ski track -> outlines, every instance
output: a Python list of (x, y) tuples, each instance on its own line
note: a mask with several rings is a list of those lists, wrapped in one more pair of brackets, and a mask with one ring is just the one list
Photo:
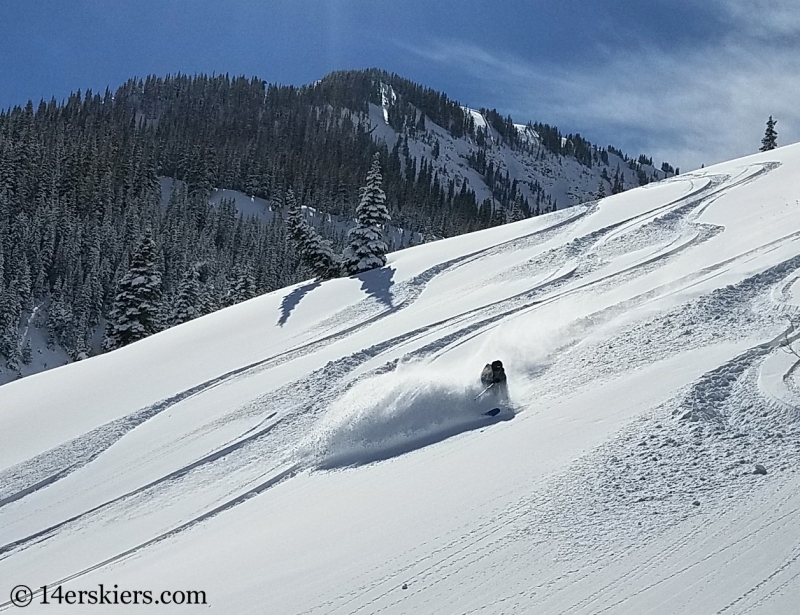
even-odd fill
[[(509, 279), (522, 278), (545, 263), (564, 262), (567, 256), (578, 261), (579, 266), (506, 299), (435, 322), (330, 363), (303, 378), (240, 407), (210, 424), (277, 411), (227, 445), (136, 489), (29, 536), (0, 547), (0, 559), (57, 534), (61, 529), (146, 492), (180, 483), (202, 466), (218, 467), (217, 479), (242, 462), (231, 461), (248, 449), (280, 458), (280, 446), (313, 423), (329, 404), (361, 379), (395, 368), (397, 361), (384, 363), (349, 381), (346, 375), (387, 351), (438, 331), (435, 340), (406, 354), (410, 357), (435, 356), (518, 313), (600, 285), (620, 283), (630, 276), (643, 275), (689, 247), (725, 231), (693, 222), (709, 205), (727, 191), (754, 181), (778, 165), (765, 165), (740, 180), (719, 176), (681, 198), (654, 210), (579, 238), (559, 249), (548, 250), (506, 272)], [(453, 577), (469, 574), (472, 581), (486, 570), (468, 572), (495, 550), (528, 538), (526, 528), (543, 526), (545, 513), (563, 505), (564, 494), (584, 493), (584, 497), (570, 503), (575, 519), (594, 510), (598, 499), (606, 502), (600, 514), (609, 518), (637, 497), (635, 504), (646, 507), (650, 501), (640, 485), (621, 489), (608, 486), (627, 482), (615, 472), (622, 456), (632, 457), (639, 445), (631, 444), (647, 433), (642, 450), (652, 457), (637, 468), (638, 474), (658, 478), (665, 457), (672, 453), (672, 463), (685, 455), (688, 441), (729, 456), (741, 455), (756, 436), (759, 415), (774, 409), (777, 404), (753, 386), (764, 358), (779, 350), (781, 335), (750, 349), (702, 377), (682, 395), (633, 424), (613, 442), (590, 453), (553, 481), (553, 487), (500, 513), (505, 525), (490, 518), (476, 528), (456, 528), (447, 543), (427, 552), (425, 543), (410, 550), (422, 554), (378, 580), (370, 575), (360, 586), (303, 612), (382, 612)], [(281, 353), (234, 370), (95, 429), (78, 438), (0, 473), (0, 508), (19, 501), (92, 462), (120, 438), (164, 410), (222, 384), (228, 384), (330, 345), (413, 305), (428, 283), (438, 276), (476, 260), (546, 242), (596, 210), (596, 204), (549, 227), (508, 242), (447, 261), (391, 288), (398, 302), (388, 309), (371, 297), (340, 312), (314, 329), (322, 336)], [(796, 257), (727, 289), (712, 292), (644, 325), (633, 325), (617, 338), (620, 345), (639, 347), (631, 339), (672, 321), (680, 336), (661, 340), (641, 363), (677, 342), (702, 345), (713, 340), (682, 332), (735, 303), (722, 327), (741, 322), (742, 315), (781, 280), (780, 292), (771, 292), (772, 309), (787, 310), (800, 259)], [(644, 568), (626, 572), (561, 612), (608, 612), (626, 599), (600, 605), (618, 587), (647, 578), (706, 532), (708, 521), (696, 524), (660, 553), (650, 555)], [(188, 529), (239, 504), (305, 469), (296, 463), (284, 471), (156, 537), (56, 582), (63, 583), (119, 560)], [(574, 283), (600, 269), (618, 250), (616, 244), (630, 238), (643, 248), (656, 245), (671, 237), (665, 249), (620, 271), (583, 283)], [(567, 582), (559, 591), (568, 593), (570, 585), (589, 579), (604, 562), (599, 555), (596, 564), (579, 575), (563, 573), (503, 599), (513, 610), (529, 607), (540, 589)], [(760, 591), (762, 595), (741, 613), (750, 611), (798, 577), (799, 572), (773, 587), (769, 586), (800, 559), (799, 552), (719, 612), (727, 612)], [(790, 512), (761, 526), (731, 544), (652, 583), (644, 583), (634, 596), (684, 573), (796, 513)], [(779, 459), (795, 459), (800, 429), (767, 439)], [(546, 369), (567, 371), (599, 349), (571, 345), (561, 350), (566, 357), (561, 366), (550, 366)], [(627, 361), (608, 361), (609, 355), (627, 356), (616, 348), (605, 348), (595, 360), (608, 362), (607, 376), (632, 367)], [(607, 310), (607, 317), (665, 293), (662, 287)], [(716, 274), (734, 261), (752, 256), (745, 254), (683, 278), (681, 284)], [(577, 477), (593, 467), (598, 475), (588, 491)], [(735, 485), (720, 489), (719, 506), (745, 487)], [(600, 536), (600, 542), (617, 540), (626, 528), (611, 524), (612, 530)], [(671, 496), (684, 499), (690, 491), (714, 492), (693, 480), (689, 488)], [(580, 524), (569, 522), (552, 530), (562, 540)], [(412, 589), (393, 602), (383, 600), (407, 581)], [(690, 519), (698, 511), (690, 509), (673, 517), (673, 526)], [(629, 545), (611, 557), (611, 563), (623, 560), (636, 547)], [(659, 449), (654, 454), (651, 439), (657, 421)], [(773, 312), (747, 321), (751, 329), (756, 319), (764, 325)], [(741, 410), (743, 400), (755, 410), (743, 418)], [(687, 228), (697, 229), (693, 237), (680, 241)], [(745, 464), (737, 463), (721, 472), (729, 474)], [(519, 553), (520, 567), (530, 555)], [(710, 535), (723, 531), (718, 525)], [(546, 542), (539, 534), (537, 544)]]
[[(682, 438), (687, 438), (686, 431), (694, 430), (690, 432), (693, 444), (701, 443), (703, 436), (697, 434), (697, 428), (691, 424), (695, 421), (703, 421), (704, 418), (722, 416), (724, 411), (734, 409), (741, 415), (741, 402), (746, 390), (752, 397), (753, 382), (761, 361), (771, 353), (779, 351), (777, 342), (781, 339), (781, 335), (769, 341), (760, 344), (702, 377), (684, 396), (673, 401), (668, 408), (662, 408), (658, 421), (667, 425), (659, 445), (681, 447), (682, 443), (677, 442), (670, 434), (677, 430), (684, 432)], [(769, 292), (770, 288), (779, 278), (796, 269), (800, 264), (797, 259), (791, 259), (773, 268), (746, 280), (739, 285), (716, 291), (710, 296), (702, 297), (689, 305), (678, 309), (663, 318), (666, 319), (704, 314), (706, 319), (713, 318), (720, 308), (730, 309), (734, 297), (740, 305), (735, 313), (737, 321), (744, 309), (750, 309), (758, 296)], [(562, 612), (606, 612), (621, 604), (623, 599), (606, 606), (599, 610), (592, 604), (594, 600), (625, 583), (639, 580), (649, 574), (662, 570), (668, 558), (678, 555), (682, 551), (693, 546), (699, 536), (706, 538), (718, 536), (725, 531), (724, 526), (719, 525), (709, 534), (707, 530), (708, 522), (703, 522), (684, 534), (667, 548), (651, 556), (644, 570), (630, 570), (618, 577), (610, 584)], [(787, 518), (796, 516), (794, 511), (766, 524), (761, 524), (754, 530), (725, 548), (717, 550), (700, 560), (682, 568), (655, 582), (644, 585), (636, 594), (643, 593), (672, 578), (680, 576), (706, 561), (769, 529), (774, 525)], [(741, 422), (741, 416), (733, 420), (725, 418), (727, 428), (718, 433), (708, 435), (729, 450), (719, 452), (733, 457), (747, 447), (746, 440), (740, 437), (741, 431), (732, 435), (728, 432), (737, 422)], [(699, 405), (705, 406), (712, 405), (716, 409), (714, 414), (686, 417), (693, 420), (675, 423), (669, 419), (688, 406), (695, 408)], [(800, 555), (795, 555), (732, 604), (736, 604), (754, 592), (762, 588), (793, 565)], [(627, 441), (638, 438), (642, 432), (653, 438), (653, 417), (649, 417), (631, 428), (632, 434), (623, 439)], [(724, 494), (716, 500), (734, 499), (737, 492), (752, 488), (751, 483), (721, 490)], [(381, 582), (393, 585), (380, 596), (386, 595), (398, 586), (406, 577), (399, 573), (396, 578), (385, 579)], [(798, 575), (794, 575), (766, 593), (756, 605), (768, 599)], [(584, 467), (607, 466), (609, 464), (598, 464), (597, 458), (577, 465)], [(672, 522), (676, 524), (689, 519), (692, 509), (687, 507), (687, 511)], [(469, 548), (475, 542), (462, 538), (454, 542), (463, 546), (462, 551)], [(517, 608), (531, 607), (530, 595), (526, 595), (524, 600), (517, 602)], [(346, 612), (356, 612), (369, 605), (370, 612), (380, 612), (373, 608), (376, 598), (365, 603), (364, 607)], [(567, 488), (563, 483), (558, 485), (559, 489), (573, 495), (578, 490)], [(745, 460), (741, 459), (724, 470), (729, 471), (733, 468), (741, 468)], [(769, 409), (771, 403), (768, 399), (763, 398), (754, 400)], [(782, 452), (793, 452), (796, 459), (796, 447), (800, 434), (796, 429), (793, 451)], [(356, 595), (376, 589), (374, 585), (369, 588), (360, 588)], [(342, 608), (356, 599), (351, 593), (347, 602), (335, 608)], [(644, 504), (655, 500), (640, 496), (638, 501)], [(400, 600), (407, 600), (414, 592), (405, 592)], [(530, 523), (537, 527), (546, 526), (546, 522), (543, 518), (540, 523)], [(696, 464), (702, 450), (692, 455), (696, 461), (688, 461)], [(702, 490), (707, 496), (715, 490), (708, 488)], [(446, 577), (443, 570), (439, 569), (435, 573), (442, 577)], [(541, 496), (540, 500), (547, 500), (553, 493)], [(591, 576), (593, 570), (585, 574), (577, 580)], [(691, 487), (696, 488), (701, 487), (696, 479)], [(562, 517), (567, 509), (566, 505), (563, 510), (557, 511)], [(614, 534), (618, 537), (625, 530), (619, 529)], [(326, 603), (323, 610), (329, 609), (334, 604)], [(467, 579), (461, 584), (466, 587), (471, 587)], [(659, 492), (659, 484), (649, 490)], [(592, 507), (585, 507), (581, 511), (588, 513)], [(782, 438), (772, 438), (774, 442), (781, 443)], [(767, 415), (763, 413), (750, 413), (762, 417)], [(630, 445), (624, 444), (622, 448), (631, 449)], [(621, 554), (614, 559), (621, 559), (626, 554)], [(303, 613), (313, 612), (317, 609), (309, 609)], [(476, 612), (483, 609), (477, 609), (463, 612)], [(461, 562), (460, 569), (465, 569), (464, 562)], [(720, 394), (711, 394), (716, 388)], [(636, 488), (632, 490), (635, 494), (641, 488)], [(763, 318), (766, 322), (772, 313)], [(687, 493), (682, 493), (683, 498), (689, 497)], [(592, 533), (597, 529), (592, 523)], [(556, 581), (551, 579), (546, 584), (551, 584)], [(693, 324), (698, 324), (698, 320), (692, 319)], [(398, 601), (384, 608), (398, 604)], [(686, 455), (681, 451), (679, 457)], [(512, 520), (505, 523), (512, 523), (517, 520)], [(513, 602), (513, 596), (507, 599)], [(681, 459), (674, 459), (678, 464)], [(720, 323), (724, 326), (731, 323)], [(649, 446), (645, 440), (644, 446)], [(606, 481), (596, 481), (600, 484)], [(585, 607), (590, 610), (580, 610)], [(617, 356), (624, 354), (618, 352)], [(748, 607), (747, 612), (753, 607)], [(702, 343), (706, 340), (698, 340)]]
[[(127, 558), (152, 545), (167, 539), (198, 524), (210, 519), (239, 504), (260, 494), (283, 481), (293, 477), (301, 468), (298, 464), (280, 472), (234, 498), (182, 524), (147, 541), (70, 575), (62, 578), (55, 582), (47, 585), (58, 586), (81, 577), (95, 570)], [(10, 601), (0, 603), (0, 611), (12, 606), (16, 606)], [(34, 598), (41, 593), (37, 590), (32, 594)]]
[[(372, 317), (341, 332), (329, 335), (321, 340), (235, 370), (103, 426), (38, 457), (8, 470), (0, 475), (8, 490), (12, 490), (16, 481), (38, 475), (33, 469), (46, 468), (52, 471), (53, 459), (59, 465), (65, 456), (69, 467), (61, 469), (31, 485), (27, 485), (11, 495), (0, 499), (0, 507), (48, 485), (91, 461), (129, 431), (177, 403), (237, 377), (247, 376), (317, 350), (320, 345), (332, 343), (387, 316), (390, 312), (402, 309), (410, 300), (406, 299), (396, 308)], [(448, 268), (463, 264), (463, 259), (454, 259), (441, 267), (437, 267), (422, 274), (408, 286), (417, 290), (410, 302), (417, 298), (428, 281)], [(590, 283), (595, 285), (619, 275), (623, 275), (640, 267), (655, 263), (676, 253), (691, 244), (685, 244), (607, 277)], [(535, 287), (516, 296), (470, 311), (483, 313), (497, 306), (503, 306), (515, 300), (525, 299), (539, 291), (541, 287)], [(521, 307), (507, 310), (470, 328), (469, 332), (482, 330), (482, 325), (490, 323), (530, 306), (523, 303)], [(432, 329), (471, 314), (468, 312), (422, 329), (418, 333), (428, 333)], [(603, 229), (587, 237), (586, 243), (593, 244), (607, 231)], [(556, 285), (572, 276), (572, 272), (550, 281), (548, 285)], [(585, 291), (585, 287), (578, 286), (568, 292)], [(548, 300), (552, 301), (564, 296), (557, 294)], [(502, 244), (498, 249), (516, 249)], [(464, 258), (470, 260), (477, 257), (475, 253)], [(561, 224), (575, 221), (572, 217)]]
[[(742, 375), (747, 368), (771, 349), (775, 348), (775, 339), (765, 344), (760, 345), (703, 377), (687, 397), (692, 398), (692, 406), (698, 405), (698, 398), (701, 404), (708, 396), (698, 395), (699, 391), (707, 391), (709, 387), (722, 381), (726, 388), (727, 395), (714, 396), (713, 403), (723, 402), (730, 395), (732, 382)], [(564, 612), (570, 612), (592, 602), (594, 596), (600, 595), (625, 580), (640, 577), (653, 570), (660, 569), (665, 559), (691, 543), (707, 528), (705, 522), (684, 535), (668, 549), (652, 557), (644, 571), (631, 571), (616, 579), (612, 585), (606, 587)], [(795, 268), (800, 264), (791, 260), (765, 273), (744, 282), (743, 285), (755, 286), (759, 290), (772, 282), (776, 275), (782, 275), (789, 268)], [(372, 591), (379, 585), (389, 583), (393, 586), (382, 593), (380, 598), (399, 585), (394, 575), (368, 587), (361, 586), (355, 595)], [(327, 609), (334, 606), (335, 600), (302, 612), (306, 614), (323, 607)], [(473, 543), (462, 539), (455, 541), (462, 546), (461, 550), (468, 549)], [(376, 599), (371, 600), (352, 612), (356, 612), (366, 606), (372, 607)], [(355, 599), (349, 594), (349, 600), (334, 608), (338, 609), (344, 607)], [(698, 564), (694, 564), (671, 575), (676, 576)], [(719, 528), (711, 535), (717, 535), (724, 530)], [(646, 587), (643, 591), (655, 586), (657, 583)], [(745, 293), (746, 298), (754, 293)], [(687, 403), (684, 399), (683, 406)], [(404, 577), (399, 574), (395, 576)]]
[[(331, 343), (404, 307), (418, 297), (428, 282), (442, 272), (479, 258), (517, 249), (534, 238), (575, 222), (592, 210), (576, 214), (548, 228), (539, 230), (525, 237), (454, 259), (421, 274), (407, 283), (410, 297), (403, 300), (400, 305), (315, 342), (233, 371), (137, 412), (92, 431), (85, 436), (65, 445), (46, 455), (45, 459), (36, 459), (22, 468), (11, 468), (11, 475), (31, 476), (30, 467), (47, 465), (41, 462), (54, 458), (59, 459), (77, 451), (79, 458), (67, 468), (60, 470), (52, 476), (39, 481), (33, 488), (29, 485), (17, 493), (0, 500), (0, 506), (16, 500), (65, 476), (71, 471), (88, 463), (127, 432), (166, 409), (182, 401), (238, 376), (249, 375), (256, 369), (267, 369), (277, 364), (316, 350), (322, 344)], [(567, 247), (568, 251), (579, 254), (589, 246), (594, 246), (605, 233), (613, 232), (613, 228), (603, 229), (576, 241)], [(505, 311), (467, 328), (465, 333), (482, 330), (485, 325), (494, 322), (529, 306), (525, 304), (518, 308)], [(658, 209), (660, 213), (686, 200), (691, 201), (682, 208), (695, 207), (697, 198), (707, 187), (703, 187)], [(651, 219), (658, 215), (651, 212), (642, 216), (637, 216), (616, 226), (635, 224), (642, 218)], [(105, 440), (99, 447), (87, 454), (83, 446), (84, 442), (96, 443), (101, 438)], [(496, 303), (505, 304), (521, 297), (525, 298), (538, 288)], [(417, 332), (427, 334), (431, 328), (448, 324), (447, 320)], [(719, 182), (709, 182), (711, 188), (716, 188), (725, 178), (721, 178)], [(485, 308), (472, 311), (485, 313)], [(399, 340), (394, 339), (389, 341), (395, 345)], [(462, 337), (457, 333), (448, 337)], [(568, 275), (555, 281), (562, 282)], [(570, 292), (580, 291), (579, 287)], [(459, 315), (450, 320), (466, 315)]]
[[(236, 369), (186, 390), (173, 396), (97, 428), (80, 437), (6, 470), (0, 473), (0, 507), (48, 485), (90, 462), (128, 432), (158, 414), (180, 402), (240, 376), (249, 376), (311, 353), (342, 339), (410, 305), (421, 293), (427, 283), (441, 273), (464, 262), (510, 250), (514, 250), (542, 235), (578, 221), (589, 211), (577, 212), (549, 227), (535, 231), (524, 237), (453, 259), (433, 267), (404, 283), (409, 295), (396, 306), (364, 317), (364, 308), (376, 301), (370, 298), (361, 301), (352, 317), (340, 313), (335, 318), (335, 323), (345, 328), (329, 332), (311, 341), (273, 356)], [(39, 478), (34, 483), (21, 487), (19, 483), (30, 482), (33, 477)], [(332, 330), (331, 326), (318, 325), (318, 328)]]
[[(555, 232), (577, 222), (596, 209), (594, 205), (571, 215), (550, 226), (519, 238), (456, 258), (436, 266), (403, 283), (404, 288), (394, 292), (405, 296), (397, 306), (378, 312), (359, 322), (277, 355), (234, 370), (93, 430), (83, 436), (0, 473), (0, 480), (5, 487), (0, 494), (11, 492), (19, 481), (43, 474), (36, 469), (49, 468), (51, 474), (36, 481), (37, 489), (31, 489), (32, 485), (27, 485), (0, 499), (0, 507), (50, 484), (88, 463), (129, 431), (179, 402), (194, 396), (238, 376), (249, 376), (258, 370), (264, 370), (313, 352), (324, 346), (339, 340), (413, 303), (432, 279), (442, 273), (478, 259), (520, 249), (538, 240), (551, 238)], [(598, 231), (569, 247), (569, 252), (580, 253), (585, 244), (592, 244), (611, 228)], [(701, 194), (708, 187), (698, 189), (683, 197), (657, 209), (660, 212)], [(367, 305), (377, 303), (369, 297), (353, 307), (358, 317), (363, 317)], [(652, 219), (652, 214), (648, 213), (620, 223), (616, 226), (633, 223), (642, 218)], [(340, 313), (333, 317), (338, 325), (354, 320)], [(61, 465), (55, 473), (50, 469)], [(321, 323), (320, 329), (330, 328)], [(555, 259), (564, 255), (556, 253)], [(687, 206), (695, 206), (693, 200)]]

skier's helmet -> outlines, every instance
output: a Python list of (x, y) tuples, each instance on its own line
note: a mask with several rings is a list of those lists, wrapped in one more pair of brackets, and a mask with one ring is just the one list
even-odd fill
[(492, 362), (491, 366), (493, 371), (499, 371), (503, 369), (503, 366), (501, 361), (499, 360), (495, 360), (497, 361)]

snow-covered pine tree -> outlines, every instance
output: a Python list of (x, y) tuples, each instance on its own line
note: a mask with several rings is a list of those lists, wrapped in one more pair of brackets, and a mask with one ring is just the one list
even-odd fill
[(64, 283), (63, 279), (58, 279), (54, 287), (48, 311), (47, 323), (48, 327), (48, 346), (52, 346), (56, 344), (64, 346), (68, 346), (68, 340), (72, 337), (72, 331), (73, 313), (72, 306), (67, 297), (64, 288)]
[(19, 333), (18, 328), (20, 316), (20, 309), (18, 297), (13, 283), (6, 289), (1, 278), (0, 279), (0, 354), (6, 357), (6, 366), (12, 370), (17, 370), (19, 366)]
[(306, 226), (305, 220), (303, 219), (301, 207), (297, 201), (292, 190), (288, 190), (282, 200), (286, 211), (286, 225), (289, 236), (300, 253), (303, 249), (305, 238), (304, 226)]
[(293, 191), (289, 190), (286, 195), (285, 202), (287, 209), (287, 227), (291, 238), (298, 252), (303, 263), (307, 265), (319, 279), (331, 279), (341, 274), (341, 258), (334, 251), (330, 243), (322, 238), (303, 218), (301, 207), (294, 195)]
[(596, 195), (596, 199), (599, 200), (604, 198), (607, 196), (606, 193), (605, 188), (604, 181), (602, 178), (599, 182), (598, 189)]
[(235, 273), (235, 277), (234, 282), (228, 293), (226, 304), (233, 305), (248, 300), (256, 296), (257, 292), (257, 287), (255, 279), (250, 268), (246, 267), (240, 267)]
[(193, 264), (184, 274), (178, 287), (177, 294), (171, 311), (170, 322), (173, 325), (181, 324), (193, 319), (201, 315), (199, 307), (200, 285), (200, 277), (198, 267)]
[(386, 206), (386, 196), (381, 187), (382, 179), (380, 167), (380, 154), (376, 153), (364, 187), (361, 192), (361, 198), (356, 210), (357, 226), (348, 232), (349, 245), (345, 251), (344, 260), (347, 273), (351, 275), (386, 265), (386, 254), (388, 247), (383, 234), (383, 228), (391, 219)]
[(506, 208), (502, 204), (498, 204), (493, 207), (491, 215), (491, 226), (499, 226), (504, 224), (508, 221), (508, 217)]
[(30, 339), (28, 337), (25, 341), (22, 347), (20, 356), (21, 362), (25, 365), (30, 365), (33, 360), (33, 353)]
[(760, 149), (761, 152), (769, 151), (777, 148), (777, 134), (775, 127), (777, 120), (773, 120), (773, 116), (769, 116), (766, 126), (765, 134), (761, 141), (762, 145)]
[(330, 279), (340, 276), (342, 270), (341, 257), (335, 253), (330, 242), (322, 238), (312, 227), (308, 226), (310, 231), (307, 243), (307, 251), (305, 257), (305, 261), (320, 279)]
[(205, 283), (203, 283), (203, 277), (201, 274), (201, 285), (199, 299), (199, 305), (200, 315), (204, 315), (212, 313), (221, 307), (217, 287), (214, 282), (207, 273)]
[(517, 222), (525, 219), (525, 215), (522, 209), (521, 202), (521, 196), (516, 196), (518, 197), (514, 199), (510, 214), (510, 222)]
[(618, 194), (624, 191), (624, 173), (621, 172), (618, 166), (614, 176), (614, 179), (612, 187), (612, 194)]
[(131, 260), (131, 265), (119, 282), (106, 329), (104, 343), (104, 350), (111, 350), (130, 344), (158, 331), (159, 327), (158, 315), (162, 289), (161, 274), (158, 267), (156, 248), (150, 232), (148, 230)]

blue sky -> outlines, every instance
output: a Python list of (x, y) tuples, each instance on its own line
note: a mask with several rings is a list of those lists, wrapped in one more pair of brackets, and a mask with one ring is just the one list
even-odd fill
[(406, 1), (360, 0), (213, 0), (71, 0), (33, 0), (0, 3), (0, 107), (65, 96), (74, 90), (115, 88), (130, 77), (181, 72), (246, 74), (285, 84), (307, 84), (336, 69), (380, 67), (442, 91), (464, 104), (497, 108), (520, 122), (531, 120), (557, 124), (564, 132), (578, 132), (600, 145), (612, 144), (634, 155), (642, 152), (686, 169), (754, 152), (758, 147), (768, 115), (775, 115), (781, 145), (800, 140), (800, 13), (794, 0), (592, 0), (528, 1), (516, 0)]

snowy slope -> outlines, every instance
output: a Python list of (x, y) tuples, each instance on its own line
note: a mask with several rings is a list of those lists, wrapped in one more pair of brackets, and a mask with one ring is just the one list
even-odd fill
[[(116, 585), (119, 591), (203, 590), (211, 610), (222, 613), (761, 613), (795, 613), (800, 591), (799, 359), (783, 348), (799, 335), (788, 324), (800, 311), (800, 145), (723, 164), (553, 214), (396, 252), (386, 268), (352, 278), (297, 285), (181, 325), (123, 349), (0, 386), (0, 610), (14, 609), (6, 597), (16, 584), (86, 591)], [(492, 402), (474, 401), (480, 367), (499, 356), (506, 363), (514, 409), (490, 420), (479, 413)], [(37, 593), (27, 612), (58, 612)], [(119, 612), (123, 605), (93, 605), (91, 613)], [(197, 606), (173, 606), (171, 612), (192, 612)]]

